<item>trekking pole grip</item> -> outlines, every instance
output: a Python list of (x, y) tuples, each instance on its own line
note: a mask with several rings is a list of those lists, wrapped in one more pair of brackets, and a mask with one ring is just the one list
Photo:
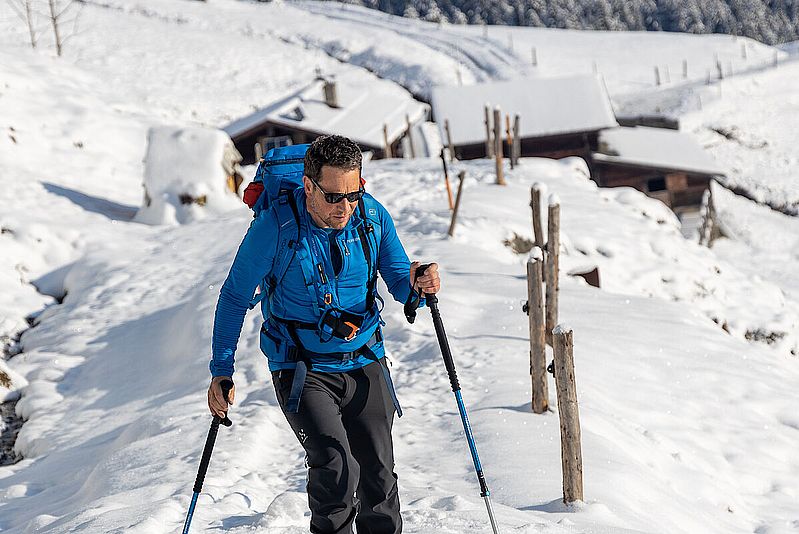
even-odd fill
[[(221, 381), (220, 386), (225, 400), (229, 405), (229, 394), (235, 384), (230, 380), (226, 380)], [(232, 422), (227, 415), (226, 411), (224, 419), (215, 416), (215, 419), (219, 419), (220, 423), (227, 427), (231, 427)]]

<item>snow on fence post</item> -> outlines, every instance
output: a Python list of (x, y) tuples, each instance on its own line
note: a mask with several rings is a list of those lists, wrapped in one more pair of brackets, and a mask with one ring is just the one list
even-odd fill
[(449, 208), (451, 211), (454, 209), (453, 198), (450, 182), (448, 174), (448, 169), (444, 152), (446, 150), (442, 147), (440, 154), (443, 166), (445, 183), (446, 189), (447, 191)]
[(496, 185), (507, 185), (504, 179), (503, 166), (503, 152), (501, 128), (501, 110), (499, 106), (496, 106), (493, 113), (494, 125), (494, 148), (496, 164)]
[(386, 123), (384, 123), (383, 128), (383, 132), (385, 151), (384, 158), (392, 158), (393, 156), (391, 146), (388, 139), (388, 128)]
[(654, 67), (655, 77), (655, 83), (656, 87), (661, 85), (661, 80), (659, 68), (660, 67), (656, 66)]
[(454, 235), (454, 231), (458, 212), (462, 194), (462, 189), (465, 177), (465, 171), (460, 171), (458, 175), (459, 181), (458, 189), (455, 202), (454, 208), (452, 212), (451, 223), (447, 234), (451, 237)]
[(506, 133), (507, 141), (508, 155), (510, 163), (511, 170), (513, 170), (515, 166), (513, 155), (513, 146), (514, 148), (512, 132), (510, 122), (510, 117), (507, 113), (505, 116)]
[(414, 147), (412, 133), (412, 126), (408, 114), (405, 115), (406, 125), (406, 133), (410, 150), (411, 158), (416, 158), (415, 148)]
[(449, 159), (451, 163), (455, 157), (454, 147), (452, 141), (451, 133), (448, 119), (445, 119), (444, 124), (447, 143), (447, 147), (449, 151)]
[(543, 280), (543, 251), (538, 247), (533, 247), (527, 266), (528, 297), (526, 309), (528, 315), (530, 346), (531, 404), (533, 412), (537, 414), (545, 413), (548, 409), (548, 389), (546, 365), (546, 351), (544, 306), (542, 290)]
[(667, 64), (664, 68), (665, 76), (665, 82), (666, 84), (670, 84), (671, 83), (670, 74), (670, 69), (668, 65)]
[(514, 118), (513, 133), (513, 145), (512, 156), (515, 161), (515, 165), (518, 165), (521, 150), (520, 145), (520, 139), (519, 135), (520, 129), (520, 117), (517, 113)]
[(552, 332), (554, 343), (554, 365), (558, 410), (560, 422), (563, 484), (563, 502), (567, 504), (572, 502), (584, 500), (583, 487), (583, 472), (581, 446), (581, 435), (573, 356), (573, 331), (565, 325), (558, 325)]
[(486, 140), (485, 142), (486, 146), (485, 150), (486, 152), (486, 158), (490, 158), (494, 156), (493, 150), (492, 133), (491, 121), (490, 108), (487, 102), (484, 107), (485, 117), (484, 122), (485, 120)]
[(546, 325), (547, 341), (552, 347), (552, 330), (557, 323), (558, 317), (559, 267), (560, 225), (560, 202), (558, 196), (553, 194), (549, 196), (548, 219), (548, 238), (546, 246), (546, 309)]

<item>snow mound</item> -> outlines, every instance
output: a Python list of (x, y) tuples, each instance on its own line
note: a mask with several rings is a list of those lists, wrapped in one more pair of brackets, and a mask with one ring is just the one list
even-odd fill
[(148, 146), (145, 161), (145, 197), (143, 205), (135, 217), (136, 221), (154, 225), (165, 224), (183, 224), (204, 218), (211, 213), (222, 213), (241, 206), (241, 201), (228, 185), (241, 158), (227, 134), (219, 130), (200, 127), (184, 127), (156, 126), (148, 131)]

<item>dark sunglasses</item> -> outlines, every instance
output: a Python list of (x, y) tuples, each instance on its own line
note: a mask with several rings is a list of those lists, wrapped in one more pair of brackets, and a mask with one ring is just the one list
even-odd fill
[(348, 202), (353, 203), (360, 201), (366, 191), (362, 187), (356, 191), (348, 193), (339, 193), (341, 192), (331, 193), (326, 191), (319, 185), (317, 181), (309, 177), (313, 184), (323, 193), (325, 201), (331, 204), (338, 204), (342, 199), (346, 199)]

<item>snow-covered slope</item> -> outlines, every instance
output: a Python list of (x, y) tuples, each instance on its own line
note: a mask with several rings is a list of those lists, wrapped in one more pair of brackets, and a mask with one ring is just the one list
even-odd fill
[[(639, 213), (655, 203), (632, 191), (621, 199), (596, 189), (575, 164), (525, 160), (506, 189), (491, 185), (490, 164), (463, 165), (469, 174), (457, 237), (445, 239), (448, 215), (436, 161), (410, 165), (392, 162), (370, 165), (370, 188), (393, 212), (412, 257), (441, 261), (445, 287), (440, 302), (457, 359), (466, 398), (503, 527), (521, 532), (748, 532), (758, 526), (779, 525), (779, 518), (792, 509), (796, 467), (791, 459), (796, 428), (791, 398), (799, 373), (794, 363), (725, 333), (688, 303), (629, 295), (645, 277), (630, 269), (619, 248), (637, 257), (640, 272), (658, 272), (660, 263), (678, 253), (693, 267), (650, 287), (691, 286), (715, 260), (709, 252), (682, 239), (670, 220), (658, 225), (659, 212)], [(182, 520), (208, 420), (204, 400), (211, 319), (217, 292), (250, 214), (243, 209), (222, 218), (162, 231), (126, 222), (113, 226), (119, 242), (94, 248), (65, 275), (66, 300), (40, 316), (40, 324), (23, 337), (25, 352), (10, 362), (31, 381), (17, 409), (27, 418), (16, 447), (27, 459), (2, 471), (3, 529), (13, 533), (38, 526), (53, 532), (176, 531)], [(599, 291), (564, 277), (562, 316), (575, 330), (578, 391), (581, 402), (587, 505), (572, 510), (561, 507), (557, 418), (529, 414), (526, 319), (519, 309), (525, 294), (523, 259), (502, 245), (503, 237), (528, 225), (526, 195), (533, 180), (542, 180), (563, 199), (565, 269), (601, 247), (610, 258), (601, 267), (607, 290)], [(399, 305), (391, 303), (385, 314), (394, 371), (407, 416), (398, 421), (395, 434), (407, 533), (487, 531), (468, 456), (429, 321), (406, 326)], [(237, 426), (222, 432), (195, 523), (198, 532), (222, 527), (234, 531), (301, 532), (305, 523), (302, 490), (304, 474), (300, 454), (276, 404), (265, 364), (256, 347), (258, 320), (254, 313), (244, 328), (237, 377), (241, 397), (232, 413)], [(596, 230), (596, 219), (584, 217), (587, 205), (615, 229), (615, 238)], [(662, 247), (646, 254), (635, 247), (644, 234)], [(717, 413), (723, 406), (735, 419)], [(650, 506), (657, 504), (655, 527)]]
[[(49, 305), (20, 341), (23, 352), (4, 363), (22, 378), (11, 386), (23, 393), (16, 410), (27, 419), (16, 445), (24, 460), (0, 469), (0, 530), (11, 532), (173, 532), (182, 524), (209, 420), (205, 406), (212, 313), (218, 290), (251, 215), (244, 209), (176, 228), (149, 227), (130, 220), (140, 202), (147, 127), (162, 123), (219, 125), (306, 82), (317, 65), (363, 83), (376, 82), (359, 64), (413, 87), (453, 79), (460, 56), (440, 43), (463, 31), (462, 50), (491, 49), (478, 28), (445, 28), (417, 23), (397, 26), (336, 5), (155, 0), (146, 4), (115, 0), (104, 5), (85, 3), (76, 35), (60, 61), (23, 47), (24, 34), (14, 18), (0, 16), (0, 227), (0, 332), (11, 337), (26, 326), (25, 317)], [(445, 238), (449, 217), (438, 160), (371, 162), (366, 170), (370, 190), (390, 209), (411, 257), (442, 263), (441, 306), (503, 533), (792, 532), (799, 526), (796, 397), (799, 369), (789, 354), (797, 339), (797, 299), (788, 270), (772, 269), (758, 278), (759, 261), (792, 265), (790, 224), (753, 215), (752, 224), (732, 217), (728, 233), (750, 247), (752, 229), (782, 237), (783, 246), (749, 257), (750, 248), (703, 249), (681, 237), (674, 216), (660, 204), (632, 190), (599, 190), (587, 178), (581, 161), (527, 160), (509, 175), (507, 188), (493, 186), (491, 162), (458, 164), (468, 175), (455, 238)], [(426, 310), (413, 327), (406, 324), (399, 305), (390, 302), (385, 313), (394, 376), (407, 415), (397, 422), (395, 436), (406, 533), (429, 534), (489, 531), (457, 414)], [(257, 315), (248, 319), (240, 345), (234, 427), (222, 430), (193, 526), (199, 532), (301, 533), (307, 525), (302, 457), (275, 400), (264, 361), (256, 346)], [(561, 316), (575, 331), (577, 384), (583, 428), (586, 504), (562, 507), (557, 415), (533, 416), (529, 410), (524, 261), (501, 243), (515, 233), (530, 237), (529, 187), (539, 180), (562, 200), (563, 224)], [(628, 91), (621, 73), (634, 72), (642, 87), (651, 70), (634, 52), (680, 56), (708, 63), (718, 40), (729, 55), (740, 48), (728, 38), (675, 37), (670, 46), (658, 36), (562, 33), (540, 29), (548, 44), (537, 45), (543, 70), (552, 52), (576, 57), (553, 63), (549, 72), (589, 69), (575, 53), (590, 48), (619, 60), (616, 92)], [(599, 265), (603, 289), (593, 289), (564, 273), (583, 264)], [(505, 59), (479, 56), (491, 68), (471, 71), (474, 78), (506, 75)], [(333, 41), (354, 52), (341, 64), (328, 56)], [(31, 280), (44, 292), (65, 297), (60, 305), (34, 291)], [(784, 333), (774, 345), (751, 332)], [(309, 39), (313, 29), (328, 36), (324, 43)], [(525, 41), (513, 31), (516, 51)], [(488, 28), (494, 47), (504, 45)]]

